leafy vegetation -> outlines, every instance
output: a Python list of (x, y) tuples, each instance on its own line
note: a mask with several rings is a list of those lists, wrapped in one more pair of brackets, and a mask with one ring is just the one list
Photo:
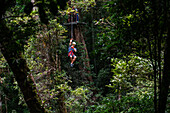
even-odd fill
[[(32, 113), (38, 112), (77, 113), (154, 113), (162, 113), (169, 112), (169, 87), (170, 81), (169, 70), (170, 66), (169, 62), (170, 58), (169, 42), (170, 30), (169, 26), (170, 20), (169, 7), (170, 5), (168, 0), (163, 1), (159, 0), (152, 1), (146, 0), (140, 0), (138, 1), (132, 0), (55, 0), (25, 0), (0, 0), (1, 17), (0, 22), (0, 102), (0, 112), (7, 112), (11, 113), (15, 112)], [(71, 34), (71, 26), (63, 25), (68, 22), (68, 15), (73, 6), (79, 10), (79, 24), (73, 26), (74, 41), (77, 43), (76, 47), (78, 51), (76, 54), (77, 58), (72, 69), (70, 66), (70, 60), (68, 57), (68, 46)], [(86, 23), (81, 25), (82, 21)]]

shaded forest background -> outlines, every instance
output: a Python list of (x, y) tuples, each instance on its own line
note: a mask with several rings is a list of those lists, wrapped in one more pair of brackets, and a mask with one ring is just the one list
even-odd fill
[[(56, 113), (120, 113), (166, 113), (170, 112), (170, 96), (169, 92), (170, 76), (170, 11), (170, 0), (82, 0), (2, 0), (0, 2), (0, 57), (0, 112), (5, 113), (10, 113), (14, 112), (21, 113), (39, 113), (43, 112)], [(76, 47), (78, 51), (76, 54), (77, 58), (73, 68), (70, 67), (70, 61), (67, 55), (70, 36), (71, 26), (65, 26), (64, 23), (67, 23), (69, 11), (73, 6), (78, 9), (80, 17), (80, 23), (85, 21), (86, 25), (77, 24), (73, 26), (74, 39), (77, 43)]]

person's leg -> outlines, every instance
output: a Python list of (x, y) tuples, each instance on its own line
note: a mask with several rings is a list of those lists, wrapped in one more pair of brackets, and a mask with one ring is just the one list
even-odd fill
[(68, 23), (70, 23), (70, 18), (68, 18)]
[(71, 54), (70, 56), (70, 60), (72, 63), (72, 59), (73, 61)]
[(79, 17), (77, 13), (77, 22), (79, 22)]
[(72, 65), (76, 59), (76, 56), (74, 56), (71, 63)]
[(71, 21), (71, 14), (69, 12), (68, 17), (68, 23), (72, 22)]
[(76, 13), (74, 13), (74, 22), (76, 22)]
[(72, 12), (71, 11), (70, 19), (71, 17), (70, 21), (73, 22), (73, 18), (74, 16)]

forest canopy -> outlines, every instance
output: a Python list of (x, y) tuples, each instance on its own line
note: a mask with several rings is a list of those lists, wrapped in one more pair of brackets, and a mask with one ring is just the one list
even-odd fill
[(170, 2), (167, 0), (106, 0), (1, 0), (0, 3), (0, 83), (0, 112), (19, 113), (43, 113), (47, 112), (52, 113), (99, 113), (125, 113), (166, 113), (170, 112), (170, 95), (169, 91), (170, 79), (170, 51), (169, 47), (170, 41)]

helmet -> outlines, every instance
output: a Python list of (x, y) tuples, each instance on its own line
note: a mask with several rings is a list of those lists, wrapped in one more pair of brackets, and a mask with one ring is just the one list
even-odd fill
[(76, 45), (76, 43), (74, 42), (72, 42), (72, 45)]

